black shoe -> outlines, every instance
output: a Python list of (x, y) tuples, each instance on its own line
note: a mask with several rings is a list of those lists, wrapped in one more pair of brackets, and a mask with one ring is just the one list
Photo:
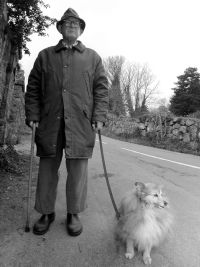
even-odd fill
[(67, 214), (66, 227), (69, 235), (73, 236), (77, 236), (81, 234), (82, 233), (83, 227), (78, 216), (78, 214), (71, 214), (69, 213)]
[(42, 235), (46, 233), (49, 229), (50, 225), (55, 219), (55, 213), (53, 213), (46, 215), (42, 215), (39, 220), (35, 223), (33, 229), (33, 233), (37, 235)]

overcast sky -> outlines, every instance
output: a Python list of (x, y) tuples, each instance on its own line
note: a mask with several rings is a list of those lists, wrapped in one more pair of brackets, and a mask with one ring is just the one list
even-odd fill
[[(65, 11), (70, 7), (76, 10), (81, 18), (85, 19), (86, 25), (84, 33), (79, 39), (88, 47), (92, 48), (98, 52), (102, 58), (110, 56), (123, 55), (128, 61), (142, 64), (147, 63), (159, 82), (160, 99), (164, 97), (169, 98), (173, 92), (170, 88), (173, 88), (178, 76), (182, 74), (187, 67), (197, 67), (200, 72), (200, 0), (103, 0), (99, 1), (93, 0), (44, 0), (44, 2), (50, 4), (50, 8), (44, 11), (46, 14), (59, 20)], [(44, 37), (32, 36), (32, 42), (28, 43), (31, 54), (30, 56), (24, 55), (21, 63), (25, 71), (26, 79), (31, 69), (39, 51), (49, 46), (56, 45), (61, 36), (53, 25), (48, 31), (49, 37)]]

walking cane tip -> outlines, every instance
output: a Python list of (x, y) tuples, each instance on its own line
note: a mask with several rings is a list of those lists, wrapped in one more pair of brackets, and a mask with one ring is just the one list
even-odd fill
[(30, 227), (28, 226), (25, 227), (25, 232), (30, 232)]

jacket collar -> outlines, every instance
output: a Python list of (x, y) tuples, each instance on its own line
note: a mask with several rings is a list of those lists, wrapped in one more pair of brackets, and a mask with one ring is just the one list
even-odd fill
[[(77, 44), (78, 45), (76, 45), (72, 47), (81, 53), (86, 49), (84, 48), (86, 48), (79, 40)], [(63, 49), (67, 49), (66, 48), (63, 44), (62, 40), (58, 41), (60, 42), (55, 46), (55, 52), (59, 52)]]

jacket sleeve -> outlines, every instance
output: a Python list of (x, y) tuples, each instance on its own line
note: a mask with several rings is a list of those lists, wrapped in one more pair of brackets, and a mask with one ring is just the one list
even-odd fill
[(26, 122), (33, 121), (34, 121), (38, 122), (40, 119), (40, 109), (41, 93), (42, 73), (41, 58), (40, 54), (39, 54), (29, 75), (27, 89), (25, 95), (25, 108)]
[(94, 102), (94, 106), (93, 110), (92, 121), (99, 121), (105, 123), (108, 109), (108, 80), (106, 75), (105, 70), (103, 66), (102, 61), (100, 57), (98, 57), (98, 61), (96, 67), (94, 78), (93, 90)]

